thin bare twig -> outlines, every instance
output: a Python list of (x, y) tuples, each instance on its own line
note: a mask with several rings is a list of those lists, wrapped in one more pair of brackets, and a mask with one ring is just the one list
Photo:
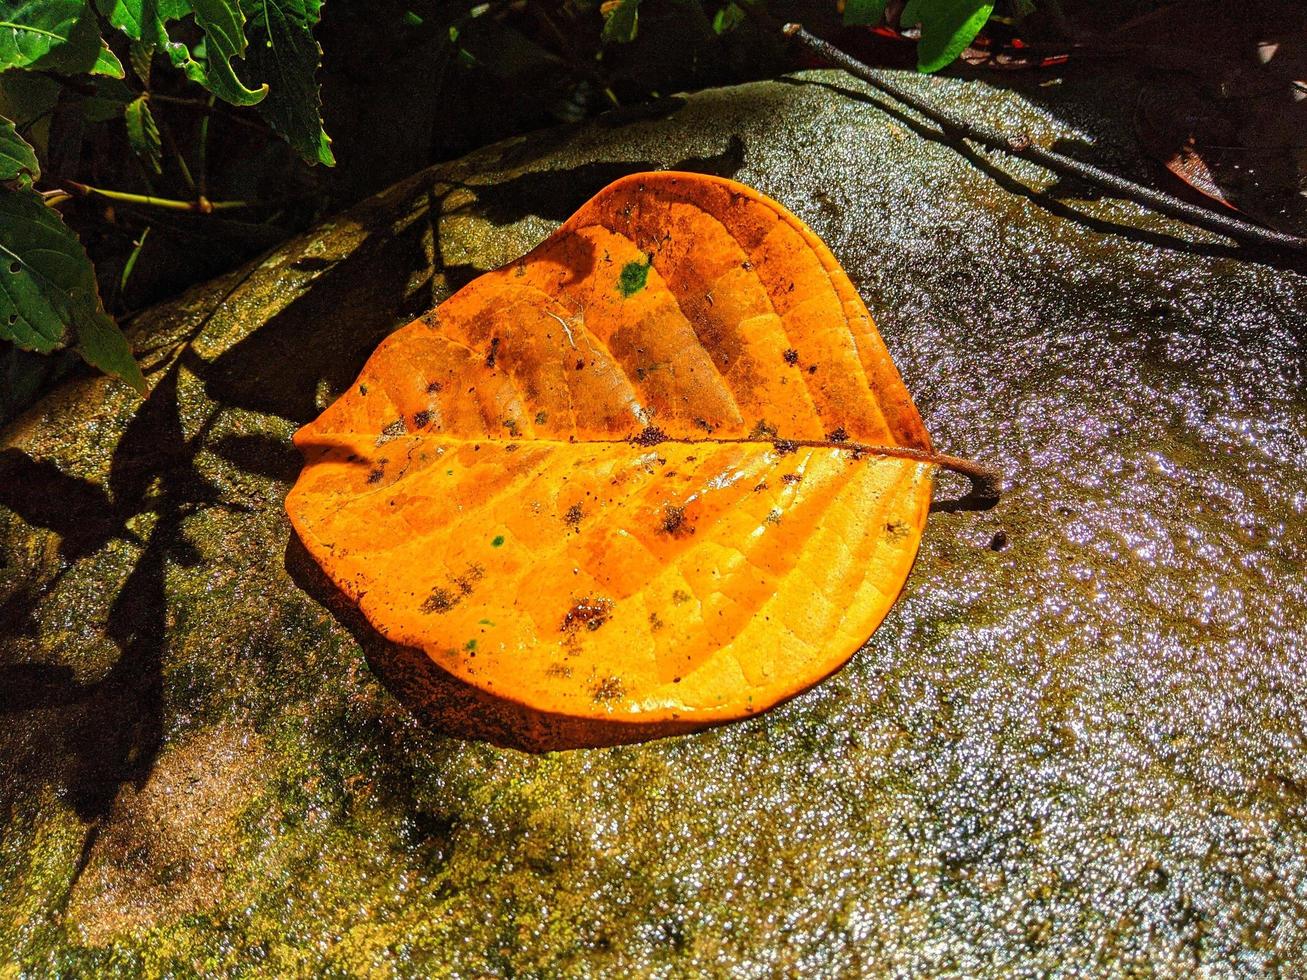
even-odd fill
[(1078, 178), (1109, 191), (1115, 196), (1144, 205), (1155, 211), (1240, 241), (1307, 252), (1307, 238), (1277, 231), (1187, 202), (1173, 195), (1146, 186), (1037, 144), (1026, 134), (1009, 135), (944, 113), (885, 79), (882, 74), (795, 23), (783, 25), (781, 30), (811, 53), (854, 76), (935, 123), (949, 137), (973, 141), (1001, 152), (1033, 161), (1053, 172)]

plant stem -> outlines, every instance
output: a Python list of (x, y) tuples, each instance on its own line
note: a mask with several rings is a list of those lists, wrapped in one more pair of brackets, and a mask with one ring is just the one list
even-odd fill
[(781, 26), (781, 31), (813, 54), (849, 73), (937, 124), (946, 136), (973, 141), (1005, 153), (1033, 161), (1053, 172), (1076, 177), (1109, 191), (1115, 196), (1141, 204), (1163, 214), (1241, 241), (1307, 252), (1307, 238), (1273, 230), (1187, 202), (1168, 193), (1150, 188), (1037, 144), (1027, 134), (1009, 135), (944, 113), (888, 81), (877, 71), (794, 23)]
[(192, 175), (189, 167), (184, 157), (167, 121), (160, 116), (157, 123), (167, 145), (170, 153), (177, 163), (178, 169), (189, 191), (196, 195), (198, 200), (202, 196)]
[[(197, 159), (198, 185), (198, 193), (202, 198), (208, 195), (208, 142), (211, 113), (205, 113), (200, 121), (198, 137)], [(211, 111), (216, 102), (216, 96), (211, 94), (208, 99), (208, 105)]]
[(209, 201), (202, 197), (194, 201), (187, 201), (99, 188), (66, 179), (61, 181), (61, 189), (84, 196), (96, 196), (127, 203), (157, 207), (170, 210), (207, 214), (217, 211), (257, 207), (262, 206), (262, 202), (246, 201)]

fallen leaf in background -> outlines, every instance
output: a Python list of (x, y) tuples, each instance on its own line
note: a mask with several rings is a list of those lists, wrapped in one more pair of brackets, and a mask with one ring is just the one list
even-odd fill
[(323, 570), (389, 642), (422, 651), (442, 669), (497, 698), (560, 718), (637, 723), (663, 733), (751, 715), (803, 690), (840, 667), (882, 621), (909, 574), (931, 502), (934, 465), (908, 456), (931, 449), (919, 416), (857, 292), (822, 242), (783, 207), (742, 185), (715, 177), (664, 172), (632, 175), (607, 187), (530, 254), (477, 280), (379, 346), (350, 390), (295, 437), (307, 461), (285, 504), (297, 532)]
[(1177, 4), (1126, 24), (1096, 44), (1123, 46), (1137, 62), (1156, 70), (1156, 78), (1141, 92), (1135, 119), (1143, 146), (1177, 177), (1204, 194), (1276, 229), (1297, 234), (1307, 234), (1307, 9), (1302, 4), (1270, 1), (1243, 6), (1209, 2)]

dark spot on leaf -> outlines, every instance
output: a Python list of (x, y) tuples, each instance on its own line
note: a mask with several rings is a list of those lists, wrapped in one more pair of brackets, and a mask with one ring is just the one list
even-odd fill
[(580, 503), (576, 503), (569, 507), (564, 516), (564, 521), (572, 530), (577, 530), (584, 515), (583, 509)]
[(766, 523), (774, 525), (781, 523), (782, 514), (781, 510), (777, 509), (772, 509), (765, 518)]
[(683, 604), (691, 599), (691, 595), (683, 590), (677, 589), (672, 592), (671, 597), (673, 603), (677, 605)]
[(765, 420), (759, 420), (752, 429), (748, 438), (752, 440), (767, 439), (773, 439), (777, 436), (777, 432), (776, 428)]
[(361, 396), (366, 396), (369, 390), (366, 384), (360, 384), (358, 389)]
[(624, 686), (619, 678), (615, 676), (609, 676), (595, 685), (593, 689), (593, 700), (598, 703), (605, 703), (617, 700), (624, 696)]
[(384, 477), (384, 466), (377, 466), (368, 473), (367, 480), (367, 484), (376, 484)]
[(808, 367), (808, 372), (810, 375), (816, 373), (818, 369), (817, 365), (813, 364)]
[(446, 588), (438, 586), (432, 590), (429, 596), (421, 605), (421, 611), (427, 613), (442, 614), (448, 612), (456, 606), (461, 598)]
[(485, 573), (484, 567), (475, 563), (470, 563), (462, 575), (454, 577), (452, 581), (458, 588), (461, 595), (470, 595), (473, 591), (473, 584), (483, 578)]
[(21, 263), (16, 260), (11, 262), (9, 266), (9, 272), (12, 274), (18, 274), (21, 270)]
[(575, 364), (575, 369), (579, 371), (584, 368), (585, 364), (583, 359), (578, 358)]
[(497, 548), (502, 546), (505, 542), (505, 537), (502, 535), (496, 535), (492, 540), (492, 546)]
[(657, 612), (651, 611), (649, 615), (649, 622), (651, 631), (656, 632), (664, 628), (664, 623), (658, 615)]
[(426, 393), (431, 394), (438, 393), (442, 390), (443, 386), (439, 381), (430, 381), (426, 387)]
[(797, 443), (790, 440), (779, 439), (774, 441), (774, 448), (778, 455), (786, 455), (795, 452), (798, 448)]
[(560, 627), (561, 631), (568, 633), (576, 633), (582, 626), (589, 631), (598, 630), (608, 621), (612, 614), (613, 602), (608, 597), (598, 596), (593, 598), (587, 597), (579, 600), (566, 612)]
[(685, 522), (685, 509), (680, 506), (665, 503), (661, 525), (661, 530), (668, 535), (681, 536), (694, 533), (694, 529)]
[(646, 426), (638, 436), (634, 437), (633, 441), (638, 445), (648, 447), (656, 445), (667, 440), (667, 434), (655, 426)]
[(798, 351), (792, 348), (786, 350), (783, 355), (785, 362), (789, 365), (793, 366), (798, 364), (799, 360), (799, 356)]
[(767, 482), (764, 480), (757, 483), (753, 489), (753, 492), (760, 492), (764, 491), (769, 488)]
[(572, 668), (561, 662), (557, 662), (550, 665), (546, 670), (547, 676), (566, 678), (572, 676)]
[(428, 425), (430, 421), (430, 412), (426, 410), (422, 410), (415, 413), (413, 417), (413, 428), (420, 429)]
[(382, 431), (378, 437), (375, 444), (380, 446), (406, 433), (406, 428), (402, 418), (389, 423)]
[(492, 337), (490, 344), (490, 348), (485, 361), (487, 367), (493, 368), (495, 365), (497, 354), (500, 343), (500, 337)]
[(849, 439), (846, 431), (843, 427), (839, 427), (829, 433), (827, 437), (829, 441), (839, 443), (845, 442)]
[(548, 417), (545, 411), (542, 410), (537, 412), (534, 418), (534, 423), (537, 425), (542, 425), (546, 424)]
[(1005, 531), (1000, 529), (993, 536), (989, 544), (989, 548), (995, 552), (999, 552), (1005, 550), (1009, 547), (1009, 538)]
[(783, 483), (791, 485), (797, 484), (802, 481), (802, 475), (797, 473), (787, 473), (782, 476)]

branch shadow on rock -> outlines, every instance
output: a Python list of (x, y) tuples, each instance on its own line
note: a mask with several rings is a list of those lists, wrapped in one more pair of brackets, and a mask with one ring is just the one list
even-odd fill
[[(1166, 232), (1145, 229), (1099, 217), (1070, 206), (1065, 202), (1072, 196), (1097, 198), (1111, 195), (1097, 189), (1087, 195), (1084, 183), (1061, 178), (1043, 190), (1029, 186), (992, 161), (954, 132), (944, 131), (923, 122), (886, 96), (873, 96), (855, 89), (819, 80), (783, 77), (776, 80), (785, 84), (825, 88), (846, 98), (875, 108), (925, 140), (949, 147), (1006, 191), (1025, 198), (1051, 215), (1068, 220), (1096, 232), (1174, 252), (1201, 257), (1245, 261), (1288, 271), (1307, 272), (1307, 258), (1285, 250), (1249, 244), (1233, 245), (1194, 241)], [(1052, 148), (1067, 155), (1092, 161), (1092, 146), (1074, 141), (1059, 139)]]
[(321, 570), (297, 535), (292, 531), (285, 553), (285, 566), (296, 585), (331, 614), (356, 639), (371, 670), (387, 690), (409, 710), (425, 728), (443, 736), (490, 743), (497, 746), (535, 753), (578, 748), (596, 748), (639, 742), (696, 731), (710, 726), (700, 723), (646, 725), (634, 723), (585, 720), (544, 712), (490, 694), (441, 669), (423, 650), (392, 643), (369, 624), (359, 609), (344, 596)]

